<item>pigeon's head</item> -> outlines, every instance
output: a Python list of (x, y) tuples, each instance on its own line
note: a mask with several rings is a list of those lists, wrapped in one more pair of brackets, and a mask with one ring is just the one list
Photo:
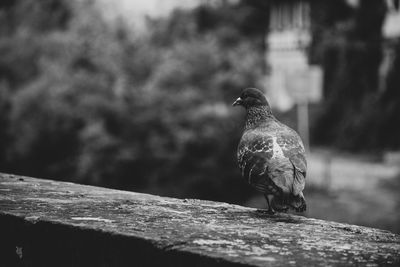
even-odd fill
[(258, 107), (263, 106), (269, 108), (269, 104), (265, 96), (259, 89), (253, 88), (247, 88), (242, 91), (242, 92), (239, 98), (231, 105), (236, 106), (240, 105), (244, 107), (247, 109), (253, 107)]

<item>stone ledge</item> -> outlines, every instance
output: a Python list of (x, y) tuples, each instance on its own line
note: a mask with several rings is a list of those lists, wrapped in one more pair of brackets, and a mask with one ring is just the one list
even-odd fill
[(1, 266), (45, 266), (193, 266), (322, 266), (335, 265), (339, 266), (354, 265), (400, 265), (400, 236), (383, 230), (344, 224), (284, 214), (271, 215), (261, 214), (254, 209), (217, 202), (189, 199), (177, 199), (68, 183), (4, 174), (0, 174), (0, 236)]

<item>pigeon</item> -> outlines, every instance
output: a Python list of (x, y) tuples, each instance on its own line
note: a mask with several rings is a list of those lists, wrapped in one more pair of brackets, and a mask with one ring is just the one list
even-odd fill
[(302, 212), (306, 210), (306, 202), (302, 191), (304, 190), (307, 165), (304, 146), (300, 137), (294, 130), (277, 120), (273, 115), (269, 104), (266, 98), (262, 92), (255, 88), (246, 88), (232, 105), (235, 106), (243, 106), (246, 110), (246, 116), (244, 130), (237, 151), (237, 158), (239, 167), (243, 176), (252, 187), (264, 194), (268, 206), (266, 212), (273, 214), (277, 211), (281, 212), (285, 212), (290, 209), (298, 212)]

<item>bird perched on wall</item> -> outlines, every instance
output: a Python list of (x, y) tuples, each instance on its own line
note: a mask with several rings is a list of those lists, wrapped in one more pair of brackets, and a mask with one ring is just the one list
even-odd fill
[(304, 146), (300, 137), (294, 130), (277, 120), (273, 115), (267, 99), (260, 90), (253, 88), (248, 88), (242, 91), (240, 97), (231, 105), (236, 106), (243, 106), (246, 110), (246, 115), (244, 131), (238, 146), (237, 154), (238, 164), (243, 176), (255, 189), (264, 194), (268, 205), (267, 212), (272, 214), (276, 211), (286, 211), (291, 208), (298, 212), (302, 212), (306, 210), (306, 202), (302, 192), (305, 186), (306, 170), (307, 166)]

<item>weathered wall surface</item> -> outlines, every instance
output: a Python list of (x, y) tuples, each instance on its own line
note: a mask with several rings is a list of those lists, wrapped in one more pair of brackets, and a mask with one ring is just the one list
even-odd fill
[(254, 209), (223, 203), (190, 199), (176, 199), (75, 184), (30, 178), (4, 174), (0, 174), (0, 266), (291, 266), (366, 265), (370, 266), (383, 265), (400, 266), (400, 236), (381, 230), (283, 214), (269, 215), (258, 212)]

